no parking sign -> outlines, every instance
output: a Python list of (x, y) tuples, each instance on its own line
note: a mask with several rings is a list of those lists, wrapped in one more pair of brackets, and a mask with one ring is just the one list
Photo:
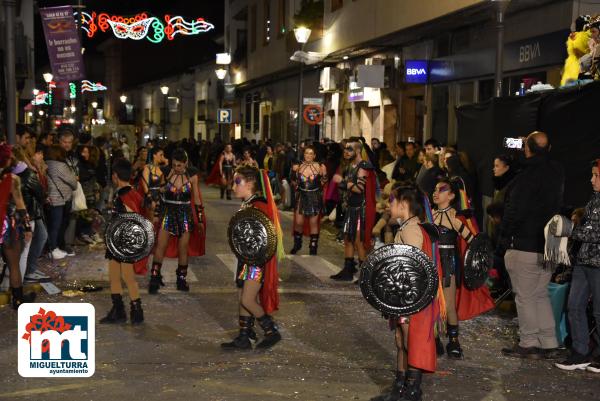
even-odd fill
[(310, 125), (318, 125), (322, 120), (323, 111), (321, 105), (310, 104), (305, 106), (303, 113), (303, 117), (305, 122)]

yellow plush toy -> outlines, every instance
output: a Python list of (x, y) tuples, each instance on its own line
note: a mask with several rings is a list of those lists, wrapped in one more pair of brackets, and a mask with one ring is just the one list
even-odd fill
[(584, 28), (591, 16), (579, 16), (575, 23), (576, 31), (571, 33), (566, 43), (568, 56), (565, 61), (562, 78), (561, 79), (561, 87), (572, 81), (576, 81), (578, 79), (580, 72), (580, 66), (579, 59), (590, 51), (588, 43), (591, 37), (590, 31)]

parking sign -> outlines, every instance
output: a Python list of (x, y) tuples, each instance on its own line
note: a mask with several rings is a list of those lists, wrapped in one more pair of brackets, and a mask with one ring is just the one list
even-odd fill
[(232, 121), (232, 109), (218, 109), (217, 114), (217, 120), (219, 124), (230, 124)]

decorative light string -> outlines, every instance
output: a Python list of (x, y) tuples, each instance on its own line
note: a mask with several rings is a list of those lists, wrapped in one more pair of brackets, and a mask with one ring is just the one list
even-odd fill
[(146, 39), (153, 43), (159, 43), (163, 41), (165, 37), (169, 40), (173, 40), (177, 34), (189, 36), (207, 32), (214, 29), (214, 25), (206, 21), (202, 18), (198, 18), (187, 22), (182, 16), (172, 16), (168, 14), (164, 15), (163, 21), (154, 16), (150, 16), (145, 12), (138, 13), (132, 17), (125, 17), (118, 15), (110, 15), (104, 12), (99, 13), (93, 12), (89, 13), (81, 12), (81, 26), (89, 38), (93, 38), (99, 30), (102, 32), (112, 31), (115, 37), (122, 39), (126, 39), (139, 40)]

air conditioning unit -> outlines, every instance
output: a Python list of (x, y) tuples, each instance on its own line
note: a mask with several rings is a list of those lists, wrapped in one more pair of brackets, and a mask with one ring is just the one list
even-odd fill
[(319, 92), (324, 93), (343, 92), (344, 90), (345, 79), (343, 71), (337, 68), (333, 67), (326, 67), (321, 71), (320, 78)]
[(395, 60), (393, 59), (385, 59), (383, 64), (385, 68), (384, 83), (384, 88), (399, 88), (402, 81), (402, 77), (401, 76), (400, 71), (396, 66)]
[(385, 60), (385, 59), (378, 57), (370, 57), (372, 58), (367, 58), (366, 57), (364, 65), (380, 65), (384, 64)]

